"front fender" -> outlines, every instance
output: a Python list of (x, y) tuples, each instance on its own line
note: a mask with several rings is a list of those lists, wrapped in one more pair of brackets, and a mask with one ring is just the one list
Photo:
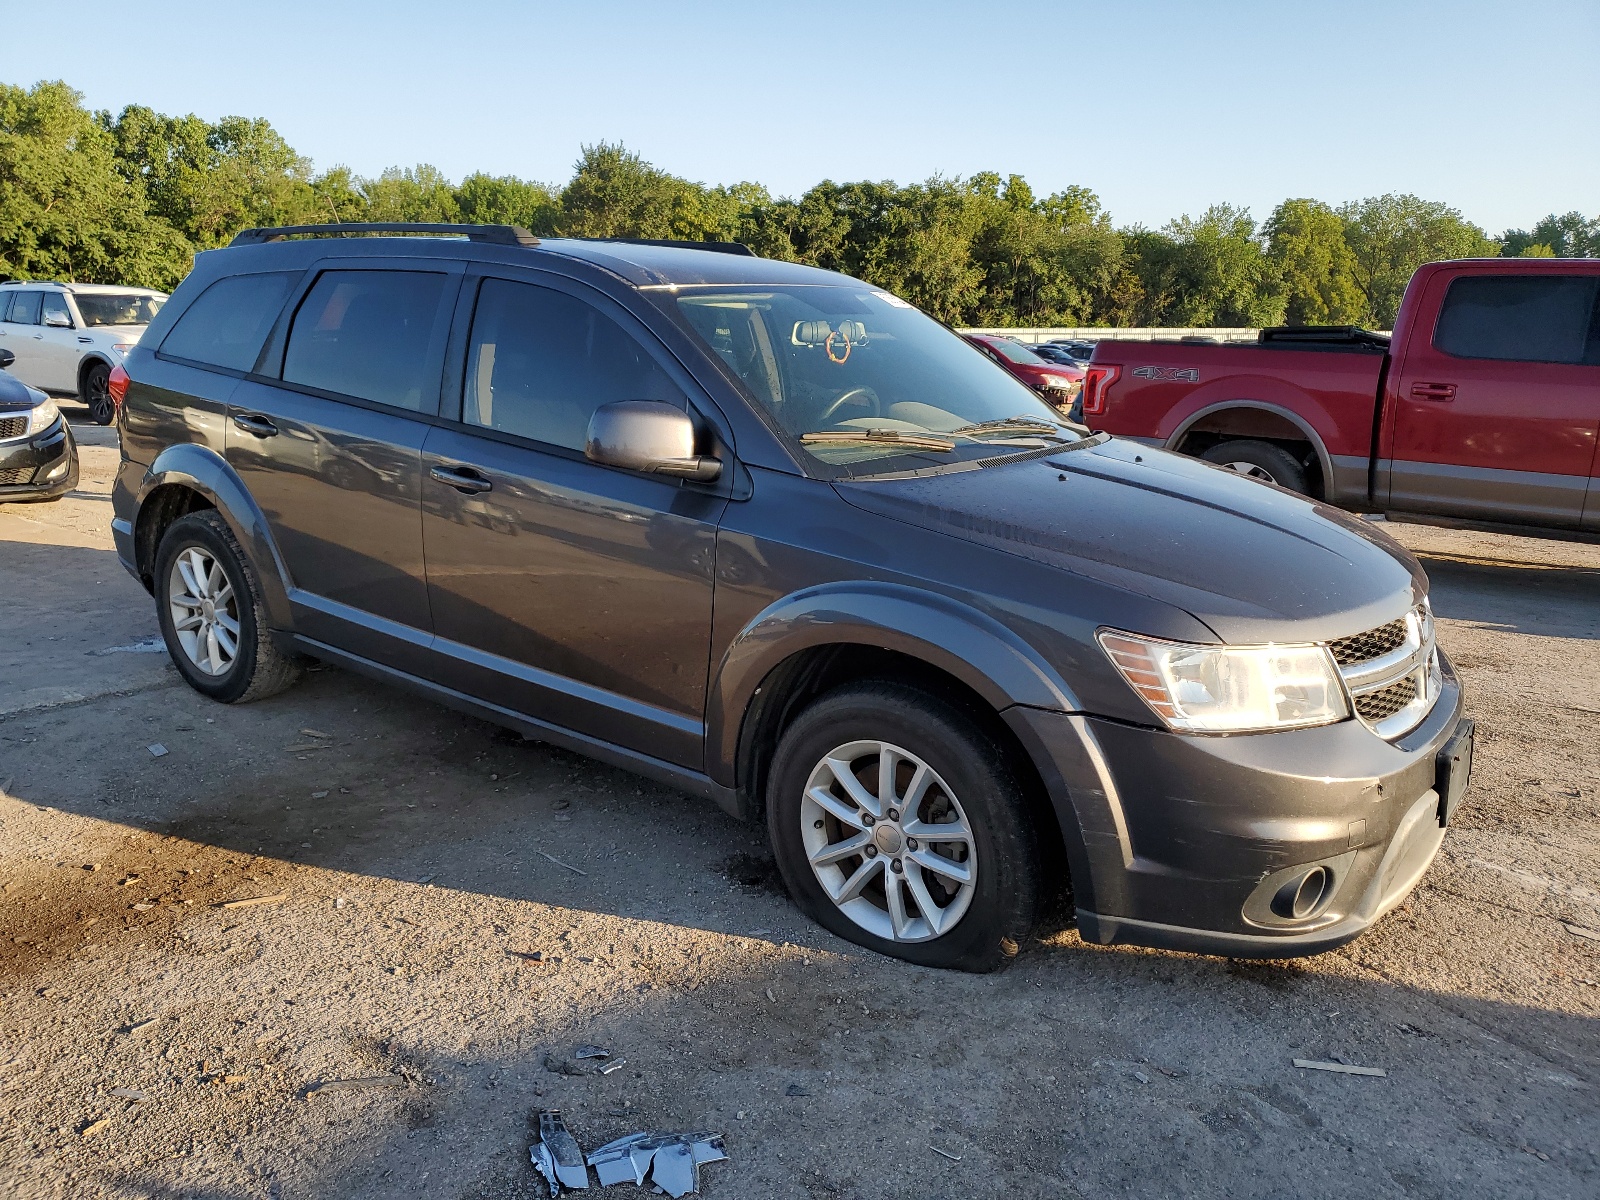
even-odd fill
[(139, 573), (152, 573), (156, 539), (145, 536), (146, 500), (160, 487), (179, 484), (205, 496), (227, 522), (252, 562), (271, 626), (276, 629), (293, 628), (287, 593), (289, 574), (272, 534), (268, 521), (233, 468), (215, 450), (193, 443), (178, 443), (163, 450), (146, 471), (138, 487), (135, 543)]
[(992, 617), (949, 597), (897, 584), (845, 580), (786, 595), (760, 612), (732, 639), (714, 671), (707, 703), (707, 764), (710, 775), (727, 786), (739, 786), (737, 763), (741, 728), (758, 688), (773, 670), (798, 652), (825, 645), (855, 644), (897, 651), (924, 662), (962, 681), (999, 712), (1016, 704), (1067, 713), (1080, 708), (1066, 681), (1021, 638)]

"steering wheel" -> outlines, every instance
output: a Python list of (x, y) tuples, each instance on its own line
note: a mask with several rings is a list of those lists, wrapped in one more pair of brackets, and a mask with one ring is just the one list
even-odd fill
[(862, 385), (847, 390), (829, 404), (817, 419), (819, 424), (827, 421), (834, 416), (836, 412), (847, 404), (857, 399), (868, 399), (875, 407), (878, 403), (879, 399), (875, 391), (869, 386)]

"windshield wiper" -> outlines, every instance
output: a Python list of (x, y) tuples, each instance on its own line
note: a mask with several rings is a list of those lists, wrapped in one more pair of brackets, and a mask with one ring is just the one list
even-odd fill
[(1060, 438), (1064, 440), (1062, 427), (1041, 418), (1022, 416), (998, 419), (962, 426), (949, 432), (951, 436), (970, 436), (978, 434), (1030, 434)]
[(804, 433), (799, 440), (804, 445), (835, 444), (887, 444), (934, 451), (951, 452), (956, 447), (952, 437), (912, 433), (891, 429), (866, 429), (859, 431), (827, 431)]

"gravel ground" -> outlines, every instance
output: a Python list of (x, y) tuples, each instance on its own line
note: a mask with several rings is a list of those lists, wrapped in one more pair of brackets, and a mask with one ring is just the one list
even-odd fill
[[(116, 565), (108, 529), (114, 434), (88, 428), (82, 489), (56, 505), (0, 505), (0, 1096), (0, 1192), (17, 1197), (531, 1197), (541, 1193), (527, 1158), (530, 1113), (558, 1106), (586, 1148), (636, 1129), (709, 1129), (725, 1133), (730, 1160), (703, 1169), (707, 1197), (1229, 1196), (1596, 1196), (1600, 1178), (1600, 941), (1568, 929), (1600, 930), (1600, 739), (1600, 547), (1393, 526), (1429, 567), (1442, 639), (1464, 676), (1480, 733), (1475, 785), (1438, 861), (1408, 904), (1348, 948), (1312, 959), (1250, 963), (1082, 944), (1064, 912), (1050, 918), (1008, 972), (981, 978), (925, 971), (860, 952), (811, 926), (784, 898), (760, 834), (705, 804), (334, 670), (316, 670), (284, 696), (241, 709), (210, 704), (182, 685), (159, 652), (152, 602)], [(1384, 1078), (1297, 1070), (1295, 1057), (1384, 1067)], [(596, 1042), (626, 1062), (603, 1076), (572, 1051)]]

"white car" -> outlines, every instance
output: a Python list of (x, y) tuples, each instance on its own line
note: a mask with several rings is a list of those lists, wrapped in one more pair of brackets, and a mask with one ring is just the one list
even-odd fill
[(92, 420), (105, 426), (114, 418), (114, 407), (107, 385), (110, 373), (136, 343), (167, 298), (167, 294), (148, 289), (107, 285), (51, 282), (10, 281), (0, 285), (0, 349), (10, 350), (16, 356), (9, 373), (28, 385), (57, 396), (75, 396), (88, 404)]

